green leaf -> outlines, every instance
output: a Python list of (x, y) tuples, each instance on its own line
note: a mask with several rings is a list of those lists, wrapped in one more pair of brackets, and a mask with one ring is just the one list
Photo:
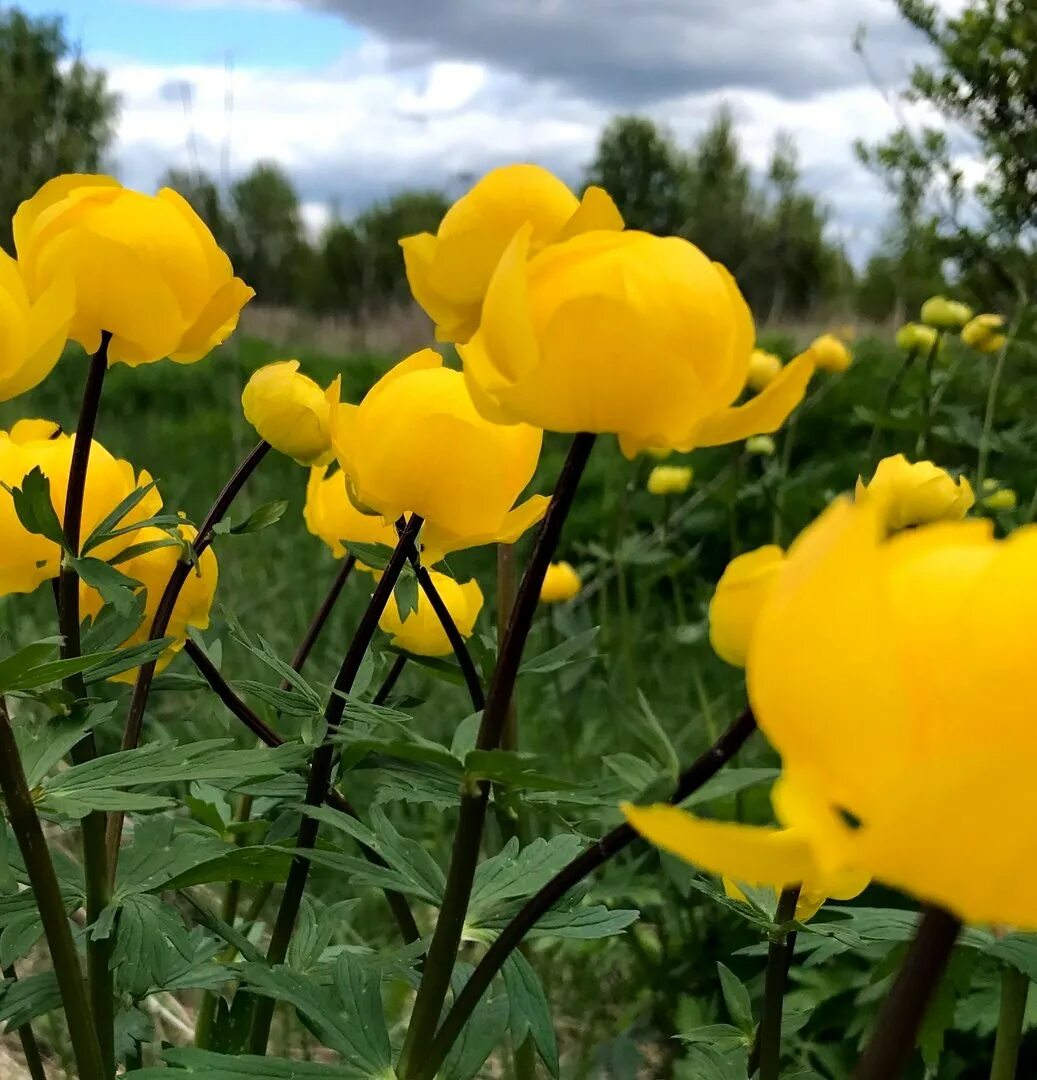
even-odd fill
[(235, 848), (199, 862), (166, 881), (161, 888), (177, 890), (191, 886), (216, 882), (239, 881), (249, 884), (260, 884), (285, 881), (293, 858), (291, 849), (264, 845)]
[(552, 1022), (550, 1006), (542, 986), (533, 968), (521, 952), (516, 951), (509, 956), (502, 968), (502, 973), (509, 1001), (509, 1027), (514, 1046), (519, 1047), (530, 1036), (541, 1059), (552, 1076), (558, 1078), (560, 1069), (558, 1047)]
[[(491, 988), (490, 992), (484, 995), (472, 1013), (446, 1058), (437, 1076), (437, 1080), (471, 1080), (478, 1076), (488, 1057), (503, 1039), (509, 1023), (509, 1003), (506, 995), (498, 994)], [(460, 992), (470, 976), (472, 969), (469, 965), (457, 964), (452, 975), (451, 984), (455, 998)]]
[(743, 790), (762, 784), (773, 782), (779, 774), (779, 770), (770, 768), (728, 768), (723, 770), (679, 804), (686, 808), (697, 806), (715, 799), (731, 795)]
[(283, 499), (262, 504), (253, 511), (241, 523), (233, 524), (227, 519), (217, 524), (213, 530), (217, 534), (241, 535), (258, 532), (270, 527), (280, 521), (288, 507), (288, 502)]
[(184, 546), (183, 541), (169, 536), (169, 537), (145, 541), (131, 545), (119, 552), (108, 560), (109, 565), (114, 566), (162, 548), (174, 546), (180, 548)]
[(167, 637), (133, 644), (116, 650), (106, 659), (102, 659), (85, 671), (84, 680), (88, 686), (104, 681), (115, 675), (158, 659), (173, 642), (172, 638)]
[(24, 478), (20, 488), (10, 489), (16, 514), (21, 524), (29, 533), (41, 535), (65, 549), (65, 543), (63, 529), (52, 502), (49, 480), (37, 465)]
[(746, 1036), (751, 1038), (755, 1031), (755, 1023), (753, 1018), (751, 1001), (748, 991), (739, 979), (722, 963), (718, 962), (717, 967), (720, 979), (722, 993), (729, 1013), (733, 1022)]
[[(146, 486), (136, 488), (119, 502), (96, 526), (81, 546), (81, 554), (86, 554), (94, 547), (111, 537), (111, 530), (119, 526), (128, 513), (138, 505), (145, 496), (155, 488), (157, 482), (151, 481)], [(134, 528), (141, 527), (135, 523)]]
[(176, 910), (153, 896), (140, 895), (127, 897), (119, 906), (117, 926), (110, 964), (115, 974), (117, 987), (135, 997), (140, 997), (161, 983), (174, 955), (179, 960), (192, 961), (193, 953), (187, 930)]
[(113, 715), (118, 702), (113, 701), (99, 704), (90, 708), (84, 715), (78, 710), (71, 715), (59, 715), (45, 718), (33, 724), (19, 723), (16, 727), (15, 732), (23, 769), (30, 789), (37, 787), (51, 770), (68, 755), (72, 748), (80, 742), (86, 733)]
[(0, 693), (7, 691), (15, 680), (25, 672), (52, 657), (56, 648), (60, 645), (63, 640), (59, 635), (30, 643), (0, 661)]
[(530, 789), (550, 791), (562, 791), (571, 790), (580, 786), (574, 782), (563, 780), (545, 771), (544, 759), (538, 755), (506, 750), (476, 750), (469, 752), (465, 759), (465, 773), (470, 782), (483, 779), (520, 789)]
[(333, 972), (333, 980), (345, 1017), (353, 1029), (353, 1036), (362, 1054), (362, 1064), (372, 1077), (383, 1077), (392, 1074), (390, 1040), (380, 991), (381, 979), (378, 971), (361, 965), (351, 953), (343, 952), (339, 957)]
[(0, 980), (0, 1020), (11, 1030), (28, 1023), (40, 1016), (60, 1008), (61, 997), (54, 971), (48, 970), (15, 980)]
[(494, 916), (505, 903), (531, 896), (583, 850), (584, 844), (577, 836), (571, 834), (554, 837), (550, 841), (539, 837), (520, 850), (518, 840), (513, 837), (498, 854), (480, 863), (475, 874), (467, 918), (471, 925), (481, 924)]
[(356, 560), (371, 568), (381, 570), (385, 569), (394, 550), (386, 545), (343, 541), (344, 545)]
[[(366, 1075), (350, 1067), (303, 1061), (245, 1055), (225, 1055), (188, 1047), (163, 1050), (163, 1059), (183, 1077), (188, 1076), (206, 1080), (355, 1080)], [(138, 1080), (175, 1080), (167, 1067), (157, 1067), (133, 1071), (128, 1074)], [(387, 1075), (379, 1080), (390, 1080)]]
[(145, 590), (141, 589), (134, 594), (133, 601), (127, 611), (117, 611), (112, 605), (104, 605), (96, 616), (84, 625), (82, 636), (82, 650), (84, 654), (110, 650), (122, 645), (137, 631), (144, 619), (147, 596)]
[(399, 612), (400, 619), (404, 620), (418, 609), (418, 586), (416, 578), (412, 573), (402, 573), (399, 578), (394, 589), (394, 594)]
[(83, 582), (97, 590), (105, 602), (113, 605), (119, 612), (126, 613), (132, 610), (134, 594), (140, 583), (131, 578), (107, 563), (89, 556), (71, 559), (71, 565)]
[(633, 734), (670, 777), (676, 777), (680, 770), (680, 760), (673, 745), (643, 692), (639, 689), (637, 693), (639, 710), (630, 710), (629, 714), (634, 722), (631, 729)]
[(519, 674), (543, 674), (557, 671), (577, 662), (594, 659), (598, 654), (588, 651), (597, 638), (600, 627), (594, 627), (566, 639), (558, 645), (525, 660), (520, 667)]

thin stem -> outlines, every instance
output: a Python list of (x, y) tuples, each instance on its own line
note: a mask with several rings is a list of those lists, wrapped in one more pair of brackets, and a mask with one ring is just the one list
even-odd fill
[[(61, 558), (57, 589), (59, 630), (62, 636), (61, 654), (64, 659), (81, 656), (80, 597), (79, 576), (71, 559), (79, 556), (84, 500), (92, 445), (107, 368), (110, 333), (103, 331), (98, 351), (91, 357), (73, 444), (62, 525), (68, 554)], [(109, 962), (111, 940), (91, 937), (88, 929), (95, 924), (110, 899), (108, 863), (105, 844), (106, 813), (95, 810), (83, 819), (81, 829), (86, 906), (88, 979), (94, 1019), (106, 1075), (114, 1075), (114, 988)], [(84, 737), (70, 755), (74, 763), (84, 763), (98, 756), (93, 733)], [(81, 674), (64, 680), (64, 688), (78, 703), (86, 699), (86, 688)]]
[(907, 373), (917, 356), (917, 352), (912, 349), (907, 352), (889, 383), (870, 435), (864, 459), (866, 464), (869, 469), (873, 468), (874, 456), (878, 446), (880, 437), (884, 431), (887, 423), (898, 391)]
[[(324, 713), (329, 737), (336, 732), (344, 714), (346, 701), (378, 625), (378, 621), (388, 602), (408, 556), (409, 547), (415, 546), (424, 519), (412, 513), (376, 587), (344, 657)], [(284, 962), (308, 878), (310, 859), (298, 853), (292, 861), (267, 953), (267, 961), (271, 966)], [(319, 806), (328, 798), (336, 747), (329, 738), (313, 754), (308, 778), (305, 806)], [(275, 1003), (273, 999), (259, 998), (256, 1003), (249, 1039), (249, 1052), (262, 1055), (266, 1050)], [(312, 851), (317, 839), (320, 824), (314, 817), (304, 816), (296, 840), (296, 853)]]
[[(477, 1005), (510, 954), (539, 920), (584, 879), (640, 837), (629, 824), (622, 824), (609, 832), (595, 844), (573, 860), (527, 901), (486, 952), (453, 1004), (434, 1039), (413, 1073), (413, 1080), (428, 1080), (435, 1075)], [(747, 708), (702, 755), (680, 776), (676, 789), (669, 800), (670, 804), (679, 804), (712, 778), (737, 752), (756, 729), (755, 717)]]
[[(273, 748), (283, 745), (284, 740), (265, 723), (237, 694), (208, 657), (192, 640), (188, 639), (185, 643), (184, 651), (228, 710), (266, 745)], [(402, 894), (386, 889), (385, 895), (405, 942), (409, 944), (419, 939), (420, 935), (406, 899)], [(325, 801), (334, 808), (354, 818), (360, 817), (347, 798), (334, 788), (330, 788)], [(358, 842), (361, 852), (368, 861), (380, 866), (386, 866), (385, 862), (375, 851)]]
[[(249, 478), (270, 450), (270, 444), (261, 440), (239, 465), (218, 495), (201, 525), (192, 544), (193, 555), (196, 560), (212, 543), (215, 527), (223, 518)], [(121, 750), (135, 749), (139, 744), (145, 710), (154, 676), (157, 660), (141, 665), (138, 670), (122, 738)], [(154, 641), (164, 637), (181, 591), (192, 569), (192, 561), (186, 558), (179, 560), (172, 572), (157, 606), (147, 640)], [(111, 879), (115, 877), (125, 813), (118, 811), (112, 813), (108, 823), (106, 843)]]
[(923, 403), (923, 423), (915, 448), (915, 460), (922, 459), (927, 452), (932, 423), (934, 395), (934, 387), (933, 374), (936, 358), (943, 340), (943, 331), (938, 329), (926, 358), (926, 382)]
[(1005, 367), (1008, 348), (1011, 342), (1011, 334), (1000, 349), (992, 373), (985, 408), (983, 424), (979, 442), (976, 483), (976, 489), (981, 490), (988, 471), (990, 450), (990, 443), (998, 402), (999, 390)]
[[(27, 1023), (16, 1029), (18, 1034), (26, 1064), (31, 1080), (47, 1080), (46, 1073), (40, 1049), (33, 1030), (31, 1024)], [(13, 964), (3, 969), (4, 978), (9, 981), (16, 982), (18, 977)]]
[(761, 1019), (749, 1060), (748, 1073), (751, 1077), (759, 1068), (760, 1080), (778, 1080), (780, 1068), (781, 1035), (784, 997), (788, 974), (794, 952), (796, 937), (795, 931), (784, 931), (785, 927), (794, 919), (801, 888), (798, 883), (781, 890), (774, 919), (778, 927), (769, 945), (765, 976), (764, 1000)]
[[(313, 648), (321, 634), (331, 614), (356, 563), (355, 557), (350, 553), (346, 554), (328, 592), (318, 609), (291, 662), (291, 666), (295, 672), (301, 672)], [(290, 690), (291, 683), (286, 678), (281, 685), (282, 690)]]
[(1015, 1080), (1030, 982), (1027, 976), (1014, 967), (1004, 966), (1001, 976), (1000, 1009), (990, 1076), (990, 1080)]
[(373, 705), (383, 705), (394, 688), (406, 665), (408, 657), (404, 654), (399, 654), (394, 661), (381, 686), (372, 700)]
[(80, 1080), (106, 1080), (107, 1074), (104, 1067), (90, 1002), (60, 888), (39, 818), (31, 797), (5, 702), (0, 697), (0, 784), (6, 804), (7, 815), (21, 852), (43, 926), (61, 996), (78, 1073)]
[[(417, 1076), (424, 1065), (425, 1049), (435, 1032), (453, 970), (478, 861), (490, 790), (489, 782), (481, 781), (463, 794), (443, 899), (398, 1065), (401, 1080)], [(593, 434), (585, 433), (575, 435), (540, 530), (500, 647), (476, 742), (478, 750), (496, 749), (500, 744), (523, 651), (539, 599), (541, 587), (595, 440)]]
[(918, 1032), (930, 1002), (942, 978), (962, 924), (955, 916), (938, 907), (927, 906), (923, 911), (919, 928), (895, 981), (881, 1008), (870, 1040), (853, 1073), (853, 1080), (897, 1080), (902, 1074), (913, 1052)]

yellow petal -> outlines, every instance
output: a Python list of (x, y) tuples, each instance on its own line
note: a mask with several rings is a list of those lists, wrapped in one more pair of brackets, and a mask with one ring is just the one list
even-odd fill
[(189, 364), (203, 358), (232, 334), (237, 325), (241, 310), (255, 295), (255, 291), (236, 276), (223, 285), (210, 299), (193, 324), (184, 332), (170, 358), (176, 363)]
[(610, 230), (619, 231), (624, 228), (624, 222), (621, 214), (612, 198), (603, 188), (591, 185), (587, 188), (577, 209), (565, 224), (555, 238), (555, 242), (560, 242), (584, 232), (600, 230)]

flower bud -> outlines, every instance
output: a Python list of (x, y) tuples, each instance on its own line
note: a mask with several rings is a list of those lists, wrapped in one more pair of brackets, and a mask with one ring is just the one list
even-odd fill
[(852, 353), (844, 342), (832, 334), (824, 334), (814, 339), (806, 351), (818, 369), (832, 373), (840, 373), (846, 371), (851, 364), (853, 359)]
[(912, 352), (926, 357), (936, 344), (938, 339), (937, 331), (930, 326), (919, 323), (907, 323), (899, 329), (896, 335), (896, 345), (901, 349), (907, 352)]
[(544, 578), (539, 597), (541, 602), (551, 604), (563, 602), (570, 600), (578, 594), (582, 587), (582, 581), (580, 575), (571, 564), (564, 561), (549, 564)]
[(316, 382), (299, 372), (299, 362), (293, 359), (269, 364), (256, 371), (248, 380), (241, 399), (245, 417), (261, 437), (275, 449), (303, 465), (327, 464), (333, 456), (331, 441), (331, 405), (339, 399), (340, 378), (336, 378), (325, 392)]
[[(395, 594), (378, 620), (380, 628), (391, 636), (391, 645), (419, 656), (444, 656), (452, 653), (452, 646), (430, 602), (419, 585), (417, 592), (417, 608), (402, 619)], [(473, 579), (462, 585), (447, 575), (436, 571), (430, 571), (429, 576), (462, 636), (466, 638), (470, 637), (483, 603), (483, 595), (477, 582)]]
[(766, 545), (737, 557), (729, 563), (718, 583), (709, 607), (710, 642), (717, 655), (728, 663), (740, 667), (744, 666), (753, 630), (760, 612), (779, 576), (785, 557), (783, 550), (777, 545)]
[(983, 485), (983, 491), (988, 493), (982, 498), (982, 505), (989, 510), (1000, 512), (1013, 510), (1017, 506), (1018, 500), (1017, 494), (1014, 489), (1001, 487), (1000, 482), (992, 478), (987, 478)]
[(975, 497), (967, 478), (963, 476), (956, 480), (947, 472), (930, 461), (910, 463), (902, 453), (882, 459), (878, 465), (872, 479), (866, 486), (860, 477), (856, 486), (856, 502), (873, 502), (879, 507), (887, 529), (893, 531), (939, 521), (961, 520), (975, 503)]
[(984, 353), (993, 353), (999, 351), (1004, 345), (1007, 339), (1003, 332), (1004, 320), (1002, 316), (995, 314), (980, 314), (972, 318), (963, 328), (961, 332), (962, 341), (967, 345)]
[(649, 475), (646, 486), (649, 494), (665, 496), (685, 493), (691, 485), (694, 477), (693, 469), (689, 466), (674, 466), (660, 465), (654, 467)]
[(972, 310), (965, 304), (939, 295), (928, 298), (922, 305), (920, 314), (922, 322), (936, 329), (954, 332), (959, 332), (972, 317)]
[(754, 349), (750, 357), (749, 369), (746, 384), (752, 390), (759, 392), (772, 382), (782, 370), (783, 365), (781, 359), (773, 353), (760, 349)]
[(747, 453), (754, 456), (772, 456), (776, 450), (775, 440), (770, 435), (758, 435), (747, 439), (744, 445)]

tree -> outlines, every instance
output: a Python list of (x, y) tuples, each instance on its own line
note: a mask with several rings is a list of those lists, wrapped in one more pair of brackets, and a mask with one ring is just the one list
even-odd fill
[(15, 9), (0, 10), (0, 244), (11, 249), (10, 219), (18, 205), (54, 176), (68, 172), (97, 171), (111, 140), (117, 105), (116, 98), (108, 90), (104, 73), (90, 68), (74, 52), (64, 34), (60, 18), (32, 18)]
[(686, 160), (673, 144), (669, 135), (646, 118), (634, 116), (618, 116), (607, 125), (600, 136), (595, 157), (588, 170), (587, 183), (603, 187), (613, 197), (628, 227), (662, 235), (671, 235), (679, 232), (685, 222), (688, 173)]
[(317, 312), (331, 314), (355, 314), (363, 304), (365, 250), (360, 237), (352, 226), (339, 220), (332, 220), (325, 229), (319, 245), (315, 252), (305, 293), (307, 305)]

